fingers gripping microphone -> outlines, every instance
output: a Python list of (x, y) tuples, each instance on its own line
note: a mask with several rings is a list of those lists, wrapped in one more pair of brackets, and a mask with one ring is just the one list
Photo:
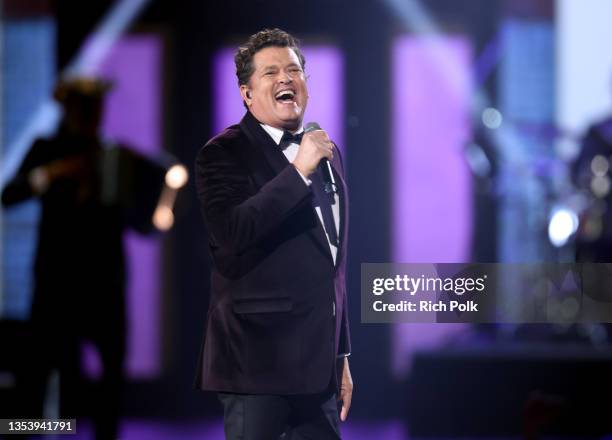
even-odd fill
[[(324, 158), (319, 162), (318, 167), (322, 177), (324, 185), (324, 189), (326, 194), (333, 194), (337, 193), (337, 187), (331, 165), (328, 159)], [(321, 130), (321, 128), (317, 122), (308, 122), (305, 127), (304, 133), (308, 133), (317, 130)]]

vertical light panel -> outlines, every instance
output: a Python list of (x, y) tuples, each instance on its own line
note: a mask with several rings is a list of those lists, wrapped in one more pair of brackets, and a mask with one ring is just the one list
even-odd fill
[[(391, 154), (392, 216), (392, 261), (397, 262), (431, 263), (469, 261), (472, 232), (472, 198), (471, 177), (464, 158), (463, 149), (470, 136), (470, 102), (472, 90), (471, 47), (463, 37), (419, 37), (407, 36), (396, 39), (392, 49), (392, 150)], [(392, 364), (397, 375), (405, 374), (410, 364), (411, 355), (415, 350), (436, 345), (460, 327), (453, 325), (406, 324), (394, 326), (393, 334), (394, 346)]]
[[(501, 58), (498, 70), (498, 107), (506, 122), (500, 127), (499, 166), (497, 178), (497, 189), (504, 197), (499, 197), (497, 246), (498, 262), (521, 262), (544, 261), (552, 257), (545, 233), (545, 220), (551, 207), (551, 188), (559, 188), (562, 180), (558, 167), (550, 167), (543, 173), (540, 163), (559, 163), (553, 147), (554, 135), (535, 134), (534, 129), (542, 130), (553, 125), (555, 106), (554, 86), (555, 82), (555, 52), (554, 25), (548, 20), (523, 19), (512, 17), (504, 20), (501, 26), (501, 52), (505, 55)], [(514, 280), (504, 280), (505, 285)]]
[(556, 0), (556, 25), (557, 93), (557, 110), (556, 119), (560, 127), (576, 135), (581, 135), (587, 127), (597, 119), (609, 114), (612, 107), (612, 52), (609, 45), (612, 40), (612, 2), (608, 0), (592, 0), (587, 3), (574, 0)]
[[(56, 73), (56, 64), (55, 53), (56, 27), (53, 19), (46, 18), (5, 20), (0, 24), (1, 34), (0, 40), (1, 48), (1, 104), (2, 110), (0, 148), (2, 159), (0, 163), (0, 187), (12, 178), (23, 158), (33, 143), (33, 138), (19, 151), (15, 143), (23, 129), (27, 125), (31, 115), (47, 98), (52, 91)], [(29, 318), (33, 289), (33, 262), (36, 250), (37, 235), (40, 207), (38, 200), (32, 199), (7, 208), (2, 208), (0, 236), (0, 257), (2, 278), (0, 282), (0, 314), (2, 318), (24, 320)], [(14, 166), (7, 169), (6, 164), (12, 156)]]
[[(305, 115), (304, 122), (316, 121), (327, 131), (331, 139), (335, 141), (343, 153), (345, 152), (344, 139), (344, 126), (343, 122), (344, 114), (344, 83), (343, 60), (341, 52), (333, 46), (305, 46), (301, 48), (306, 60), (306, 71), (309, 94), (309, 101)], [(213, 61), (213, 77), (214, 105), (213, 130), (215, 134), (221, 131), (228, 126), (239, 122), (246, 111), (239, 93), (233, 58), (236, 49), (232, 47), (219, 50), (215, 55)]]
[(459, 37), (402, 37), (393, 46), (392, 90), (392, 186), (393, 262), (464, 262), (470, 258), (472, 211), (471, 177), (462, 151), (470, 136), (471, 50), (466, 40)]
[[(160, 38), (154, 35), (124, 36), (116, 43), (99, 71), (100, 75), (115, 82), (115, 87), (107, 98), (103, 129), (104, 136), (127, 143), (134, 150), (150, 157), (159, 155), (162, 151), (161, 89), (162, 45)], [(160, 358), (161, 339), (160, 300), (161, 287), (160, 266), (160, 242), (158, 238), (144, 237), (128, 231), (124, 238), (128, 280), (126, 301), (128, 330), (126, 368), (131, 377), (153, 377), (159, 374), (161, 365)]]

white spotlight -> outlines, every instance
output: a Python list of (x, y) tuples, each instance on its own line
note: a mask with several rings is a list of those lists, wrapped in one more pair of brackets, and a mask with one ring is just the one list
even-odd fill
[(556, 247), (560, 247), (566, 244), (572, 234), (574, 234), (578, 228), (578, 218), (575, 212), (567, 208), (559, 208), (554, 211), (550, 219), (548, 227), (548, 234), (550, 242)]
[(172, 166), (167, 172), (165, 176), (165, 181), (167, 186), (173, 189), (179, 189), (185, 185), (188, 179), (188, 173), (186, 169), (183, 165), (178, 164)]
[(490, 129), (496, 129), (500, 127), (503, 121), (502, 114), (496, 108), (489, 107), (484, 110), (482, 114), (482, 121), (485, 126)]
[(153, 223), (156, 228), (161, 231), (168, 231), (172, 226), (174, 222), (174, 215), (171, 208), (167, 206), (161, 206), (157, 207), (154, 213), (153, 218)]

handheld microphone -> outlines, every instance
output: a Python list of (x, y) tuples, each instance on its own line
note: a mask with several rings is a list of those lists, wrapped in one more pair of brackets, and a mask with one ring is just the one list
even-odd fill
[[(324, 185), (324, 190), (326, 194), (333, 194), (337, 193), (337, 187), (331, 165), (328, 159), (324, 158), (319, 162), (318, 168), (321, 174)], [(310, 122), (305, 125), (304, 133), (308, 133), (317, 130), (321, 130), (321, 128), (317, 122)]]

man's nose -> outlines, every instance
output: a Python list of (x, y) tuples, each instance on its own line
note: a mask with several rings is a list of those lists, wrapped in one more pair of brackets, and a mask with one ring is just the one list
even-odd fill
[(279, 82), (284, 84), (285, 83), (289, 83), (293, 81), (293, 79), (289, 73), (287, 72), (281, 72), (279, 76)]

